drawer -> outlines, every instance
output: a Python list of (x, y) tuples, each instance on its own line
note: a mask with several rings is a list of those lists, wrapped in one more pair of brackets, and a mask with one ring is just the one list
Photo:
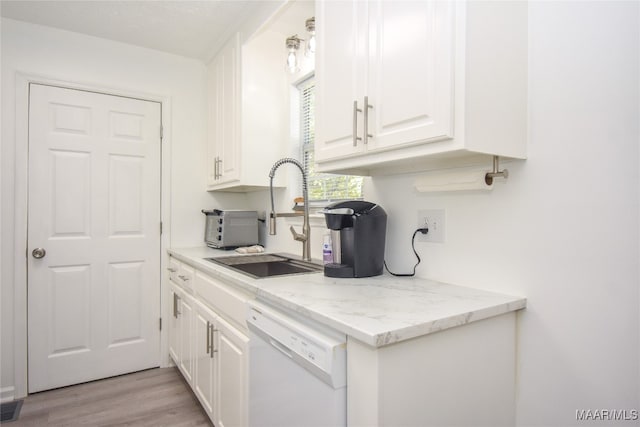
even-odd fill
[(246, 303), (251, 297), (226, 285), (201, 272), (196, 271), (195, 284), (195, 291), (200, 300), (211, 307), (223, 317), (234, 322), (245, 330), (247, 329), (245, 320), (246, 312)]
[(192, 292), (193, 288), (193, 282), (195, 275), (195, 269), (187, 264), (180, 261), (173, 257), (169, 257), (169, 265), (167, 269), (169, 273), (169, 277), (171, 281), (179, 286), (183, 289)]
[(178, 283), (185, 289), (189, 291), (193, 291), (193, 283), (195, 275), (195, 269), (187, 264), (180, 263), (180, 267), (178, 271)]
[(179, 272), (181, 264), (178, 260), (173, 257), (170, 257), (167, 269), (169, 273), (169, 279), (173, 282), (177, 284), (180, 284), (178, 277)]

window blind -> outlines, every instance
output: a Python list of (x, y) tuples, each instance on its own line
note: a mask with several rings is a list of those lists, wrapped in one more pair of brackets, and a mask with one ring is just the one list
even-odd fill
[(362, 199), (362, 177), (356, 176), (321, 173), (315, 173), (314, 160), (315, 118), (315, 80), (311, 78), (299, 84), (300, 105), (301, 156), (303, 160), (303, 165), (307, 174), (309, 199), (310, 202), (329, 202), (347, 199)]

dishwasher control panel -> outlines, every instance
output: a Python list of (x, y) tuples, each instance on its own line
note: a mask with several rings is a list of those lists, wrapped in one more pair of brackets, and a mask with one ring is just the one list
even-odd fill
[(297, 334), (289, 333), (290, 347), (299, 354), (318, 366), (322, 367), (326, 365), (326, 358), (327, 356), (326, 351), (321, 348), (311, 341)]

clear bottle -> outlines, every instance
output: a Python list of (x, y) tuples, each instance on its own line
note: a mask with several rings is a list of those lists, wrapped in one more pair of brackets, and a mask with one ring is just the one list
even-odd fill
[(328, 232), (324, 234), (323, 241), (322, 251), (323, 257), (323, 264), (327, 264), (332, 263), (334, 262), (333, 258), (332, 243), (331, 236)]

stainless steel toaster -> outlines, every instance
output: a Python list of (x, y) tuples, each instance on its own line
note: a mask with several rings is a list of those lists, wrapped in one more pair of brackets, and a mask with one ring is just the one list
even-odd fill
[(217, 248), (233, 248), (241, 246), (246, 246), (258, 244), (258, 220), (257, 211), (237, 210), (222, 210), (214, 209), (212, 210), (201, 210), (206, 216), (206, 223), (204, 239), (208, 247)]

